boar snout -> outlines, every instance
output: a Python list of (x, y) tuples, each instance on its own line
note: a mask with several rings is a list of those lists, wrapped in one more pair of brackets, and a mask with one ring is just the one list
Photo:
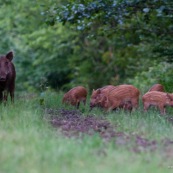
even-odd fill
[(0, 76), (0, 80), (1, 82), (5, 82), (6, 80), (6, 76)]
[(3, 82), (7, 80), (8, 73), (4, 70), (3, 72), (1, 68), (0, 73), (0, 81)]

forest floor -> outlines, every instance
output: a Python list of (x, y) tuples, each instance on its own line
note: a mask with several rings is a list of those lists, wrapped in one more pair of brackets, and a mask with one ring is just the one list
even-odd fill
[[(168, 138), (163, 139), (160, 141), (145, 138), (142, 136), (134, 134), (127, 134), (126, 132), (120, 131), (117, 130), (117, 126), (113, 124), (107, 120), (103, 117), (97, 117), (93, 115), (91, 115), (83, 116), (81, 112), (77, 110), (54, 109), (53, 109), (46, 109), (46, 114), (50, 117), (50, 121), (52, 125), (54, 128), (58, 128), (64, 136), (69, 137), (77, 137), (75, 138), (81, 137), (85, 135), (89, 135), (91, 136), (97, 134), (106, 142), (108, 142), (112, 141), (117, 145), (123, 147), (123, 146), (127, 148), (131, 151), (136, 153), (156, 151), (158, 148), (167, 153), (172, 159), (173, 157), (173, 140), (172, 140)], [(169, 120), (171, 124), (172, 123), (172, 119), (167, 119)]]

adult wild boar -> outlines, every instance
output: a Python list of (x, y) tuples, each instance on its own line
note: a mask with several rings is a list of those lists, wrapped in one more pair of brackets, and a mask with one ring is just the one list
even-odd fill
[(153, 91), (157, 91), (164, 92), (165, 91), (163, 85), (159, 84), (154, 84), (149, 90), (148, 92)]
[(12, 62), (13, 56), (13, 52), (11, 51), (5, 55), (1, 55), (0, 58), (0, 99), (1, 103), (3, 101), (6, 103), (8, 97), (8, 93), (10, 93), (11, 101), (14, 102), (14, 97), (15, 83), (16, 73), (14, 65)]
[(87, 92), (86, 88), (85, 88), (82, 86), (78, 86), (76, 87), (75, 87), (70, 90), (66, 93), (64, 94), (62, 102), (63, 103), (71, 104), (71, 105), (76, 107), (78, 109), (81, 101), (82, 102), (83, 102), (85, 106), (86, 102)]
[(144, 111), (146, 112), (150, 106), (154, 106), (158, 108), (159, 109), (161, 114), (166, 114), (166, 110), (165, 107), (168, 106), (173, 106), (173, 99), (169, 93), (162, 92), (158, 91), (150, 91), (143, 95), (142, 99), (143, 103)]
[(98, 90), (93, 90), (90, 100), (90, 110), (94, 107), (100, 107), (99, 102), (99, 101), (101, 98), (99, 97), (104, 97), (102, 96), (107, 95), (107, 93), (111, 90), (115, 88), (116, 87), (112, 85), (108, 85), (101, 88), (96, 89)]
[(103, 108), (107, 110), (112, 110), (118, 108), (126, 108), (130, 110), (134, 108), (137, 108), (139, 103), (139, 98), (140, 92), (137, 88), (132, 85), (128, 85), (124, 84), (125, 85), (120, 85), (115, 87), (115, 89), (114, 89), (109, 92), (107, 96), (104, 96), (100, 103)]

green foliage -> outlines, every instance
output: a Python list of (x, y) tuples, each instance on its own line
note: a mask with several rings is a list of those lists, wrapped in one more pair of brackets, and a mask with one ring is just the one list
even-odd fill
[[(100, 27), (104, 27), (104, 29), (109, 28), (108, 30), (110, 31), (115, 28), (125, 24), (128, 20), (134, 16), (136, 16), (137, 20), (133, 22), (139, 24), (145, 23), (150, 25), (150, 22), (154, 22), (158, 25), (154, 27), (159, 30), (159, 25), (156, 21), (162, 17), (166, 17), (170, 19), (172, 18), (172, 12), (171, 7), (172, 3), (171, 0), (162, 1), (154, 0), (156, 1), (131, 0), (113, 0), (115, 1), (110, 0), (104, 1), (105, 0), (85, 1), (81, 0), (77, 1), (73, 0), (62, 6), (55, 6), (55, 8), (49, 10), (49, 13), (53, 14), (51, 18), (54, 18), (60, 22), (64, 23), (68, 22), (76, 25), (78, 30), (87, 29), (93, 29), (95, 24), (99, 24), (98, 28)], [(148, 25), (144, 28), (137, 28), (140, 29), (146, 29), (149, 31)], [(142, 17), (142, 20), (139, 19)]]
[(14, 63), (15, 63), (17, 74), (17, 90), (38, 90), (42, 89), (42, 86), (50, 86), (57, 89), (62, 87), (64, 84), (69, 82), (69, 74), (71, 70), (68, 66), (68, 60), (69, 56), (72, 52), (72, 41), (75, 34), (70, 32), (59, 24), (53, 27), (48, 27), (44, 23), (44, 17), (41, 13), (41, 9), (46, 6), (44, 5), (50, 6), (55, 3), (52, 1), (35, 1), (21, 0), (19, 4), (14, 1), (9, 1), (9, 3), (4, 3), (1, 7), (0, 15), (1, 21), (1, 52), (5, 53), (11, 49), (14, 51), (15, 55)]
[[(149, 80), (143, 82), (142, 86), (145, 87), (146, 83), (150, 85), (154, 82), (158, 83), (161, 82), (167, 87), (173, 84), (164, 79), (165, 77), (171, 79), (171, 73), (165, 71), (162, 65), (159, 68), (160, 72), (155, 75), (154, 71), (149, 70), (152, 68), (157, 69), (157, 64), (163, 64), (167, 62), (172, 64), (172, 57), (173, 41), (170, 35), (172, 32), (172, 8), (173, 4), (170, 0), (164, 1), (145, 1), (141, 0), (105, 1), (101, 0), (97, 1), (78, 1), (72, 0), (62, 6), (55, 6), (55, 12), (52, 16), (55, 22), (57, 21), (67, 25), (79, 31), (79, 38), (83, 40), (76, 45), (81, 45), (80, 48), (75, 49), (74, 54), (70, 62), (74, 67), (75, 71), (72, 76), (74, 82), (80, 83), (87, 82), (91, 88), (96, 87), (110, 83), (115, 85), (120, 83), (129, 82), (137, 83), (137, 76), (142, 76), (139, 74), (151, 73), (153, 78), (145, 77)], [(79, 54), (82, 61), (82, 63), (79, 62)], [(158, 77), (158, 74), (162, 75), (164, 70), (164, 75)], [(52, 9), (48, 10), (51, 14)]]
[[(34, 1), (24, 0), (20, 0), (18, 4), (13, 0), (1, 2), (0, 19), (1, 38), (0, 49), (2, 55), (11, 49), (14, 50), (15, 56), (14, 62), (16, 66), (17, 76), (17, 90), (42, 90), (47, 87), (58, 89), (68, 89), (77, 85), (83, 85), (90, 89), (97, 88), (109, 84), (117, 85), (123, 83), (130, 83), (139, 86), (143, 91), (147, 85), (151, 85), (154, 83), (163, 83), (167, 90), (172, 92), (171, 85), (172, 73), (171, 66), (173, 62), (173, 40), (171, 36), (173, 27), (172, 22), (172, 15), (171, 11), (173, 4), (170, 0), (162, 1), (156, 0), (152, 1), (134, 0), (119, 0), (109, 1), (98, 0), (93, 1), (73, 0), (68, 1), (42, 0)], [(170, 67), (166, 70), (164, 65), (169, 63)]]
[(144, 93), (148, 91), (153, 84), (159, 83), (163, 85), (165, 89), (165, 91), (170, 92), (172, 93), (173, 91), (173, 87), (172, 89), (173, 83), (171, 76), (173, 73), (172, 64), (166, 63), (167, 62), (159, 63), (159, 64), (155, 62), (154, 65), (149, 68), (148, 71), (143, 71), (137, 74), (134, 79), (129, 79), (128, 82), (131, 83), (132, 83), (139, 88), (140, 88), (142, 93)]

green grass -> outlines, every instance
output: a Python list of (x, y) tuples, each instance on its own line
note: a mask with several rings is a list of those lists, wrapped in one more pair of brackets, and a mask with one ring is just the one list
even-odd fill
[[(0, 105), (0, 173), (55, 173), (59, 172), (68, 173), (106, 173), (113, 172), (134, 173), (173, 172), (173, 146), (165, 149), (159, 148), (153, 152), (147, 152), (137, 153), (133, 152), (128, 148), (131, 144), (123, 146), (116, 145), (114, 141), (106, 143), (96, 134), (93, 136), (87, 136), (78, 139), (65, 137), (56, 129), (51, 126), (47, 118), (44, 109), (47, 108), (58, 109), (62, 108), (71, 109), (74, 107), (62, 105), (61, 101), (63, 93), (58, 93), (48, 92), (41, 96), (36, 95), (32, 98), (26, 96), (15, 101), (14, 105), (9, 104), (6, 106)], [(118, 131), (123, 132), (129, 135), (140, 135), (148, 139), (154, 139), (158, 141), (167, 138), (172, 139), (173, 129), (173, 125), (165, 120), (165, 117), (159, 115), (158, 111), (152, 110), (145, 114), (142, 111), (142, 106), (136, 111), (130, 114), (122, 111), (106, 113), (98, 109), (89, 112), (89, 103), (85, 106), (81, 105), (80, 110), (84, 116), (91, 114), (97, 117), (104, 117), (113, 124), (115, 125)], [(40, 99), (44, 99), (44, 104), (40, 106)], [(171, 115), (172, 109), (167, 112)]]

